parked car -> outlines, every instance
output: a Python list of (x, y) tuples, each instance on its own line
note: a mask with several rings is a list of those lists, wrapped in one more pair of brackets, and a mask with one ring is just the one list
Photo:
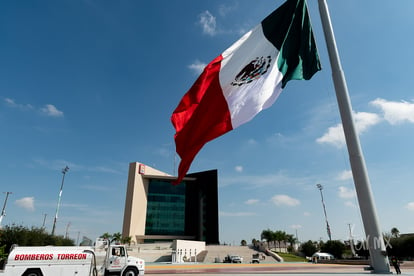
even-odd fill
[(231, 262), (234, 263), (242, 263), (243, 259), (243, 258), (237, 255), (232, 255), (231, 257), (230, 255)]
[(228, 255), (224, 258), (223, 262), (226, 263), (242, 263), (243, 259), (243, 258), (237, 255)]

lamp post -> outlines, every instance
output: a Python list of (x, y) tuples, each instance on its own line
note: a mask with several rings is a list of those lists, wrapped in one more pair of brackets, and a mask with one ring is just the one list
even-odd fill
[(45, 225), (47, 214), (44, 214), (43, 222), (42, 227), (43, 231), (45, 229)]
[(331, 240), (331, 232), (327, 217), (327, 216), (324, 200), (322, 190), (323, 190), (323, 186), (320, 184), (315, 185), (317, 186), (317, 187), (320, 191), (321, 199), (323, 207), (324, 214), (326, 223), (327, 232), (330, 242)]
[(69, 222), (66, 227), (66, 231), (65, 236), (66, 239), (69, 239), (69, 228), (71, 224), (71, 222)]
[(1, 224), (3, 219), (5, 215), (5, 210), (7, 202), (7, 201), (9, 194), (12, 194), (12, 192), (3, 192), (7, 195), (6, 196), (3, 207), (1, 212), (0, 219), (0, 227), (1, 229)]
[(67, 165), (66, 167), (62, 169), (62, 173), (63, 175), (58, 198), (58, 202), (56, 212), (55, 214), (53, 226), (51, 234), (53, 236), (55, 232), (57, 217), (58, 219), (58, 214), (60, 206), (61, 201), (62, 191), (64, 183), (65, 174), (68, 172), (69, 168)]

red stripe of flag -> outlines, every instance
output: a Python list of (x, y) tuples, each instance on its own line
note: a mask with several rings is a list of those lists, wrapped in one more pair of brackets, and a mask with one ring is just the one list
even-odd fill
[(178, 178), (172, 184), (179, 184), (188, 171), (193, 160), (197, 154), (206, 143), (232, 130), (231, 119), (227, 103), (223, 95), (219, 80), (219, 74), (221, 66), (222, 56), (220, 55), (208, 64), (202, 73), (187, 93), (183, 97), (181, 101), (171, 116), (171, 120), (176, 130), (175, 138), (176, 150), (181, 159), (178, 171)]

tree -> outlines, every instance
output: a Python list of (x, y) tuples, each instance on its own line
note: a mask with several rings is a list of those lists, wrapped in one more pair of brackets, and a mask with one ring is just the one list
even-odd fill
[(400, 238), (398, 239), (401, 239), (401, 256), (407, 258), (413, 258), (414, 256), (413, 247), (414, 249), (414, 236), (412, 235), (408, 235), (408, 236)]
[(278, 243), (279, 252), (281, 247), (281, 242), (284, 241), (286, 241), (287, 237), (287, 236), (286, 232), (278, 230), (274, 232), (274, 240), (278, 242)]
[(66, 246), (70, 246), (74, 245), (74, 241), (69, 239), (62, 236), (58, 236), (52, 235), (48, 233), (42, 228), (32, 227), (30, 229), (24, 226), (18, 225), (13, 225), (11, 226), (6, 226), (0, 230), (0, 246), (5, 246), (4, 250), (7, 254), (9, 252), (12, 245), (15, 244), (22, 246), (44, 246), (49, 245)]
[(241, 240), (241, 246), (246, 246), (247, 244), (246, 240), (242, 239), (244, 240)]
[(132, 237), (130, 236), (126, 237), (122, 237), (121, 243), (122, 242), (123, 244), (127, 244), (130, 245), (132, 240)]
[(111, 243), (114, 242), (114, 241), (119, 243), (120, 241), (121, 243), (122, 238), (122, 234), (119, 232), (115, 233), (112, 235)]
[(414, 235), (410, 234), (412, 235), (404, 235), (397, 237), (399, 238), (394, 238), (388, 241), (387, 252), (389, 256), (396, 256), (399, 258), (406, 258), (410, 259), (414, 257), (414, 251), (413, 253), (414, 243)]
[(0, 268), (2, 268), (5, 260), (6, 260), (7, 256), (6, 251), (5, 253), (5, 249), (6, 245), (2, 245), (1, 247), (0, 245)]
[(100, 238), (107, 239), (109, 240), (111, 237), (111, 235), (107, 232), (103, 233), (100, 237)]
[(288, 252), (293, 252), (295, 249), (294, 245), (296, 244), (297, 240), (295, 236), (291, 234), (287, 234), (286, 239), (287, 242), (289, 243)]
[(262, 240), (266, 240), (268, 244), (268, 248), (269, 246), (269, 242), (274, 241), (273, 236), (274, 238), (273, 231), (269, 229), (265, 230), (263, 230), (261, 234), (261, 238)]
[(289, 242), (289, 243), (292, 247), (297, 241), (296, 237), (295, 236), (291, 234), (287, 234), (286, 237), (286, 241)]
[(312, 256), (316, 251), (317, 253), (317, 248), (314, 242), (310, 240), (301, 244), (300, 251), (306, 256)]
[(321, 246), (321, 251), (329, 253), (335, 256), (335, 258), (342, 258), (342, 256), (346, 248), (345, 244), (342, 242), (338, 240), (330, 240)]
[(359, 256), (364, 256), (362, 257), (368, 258), (369, 256), (369, 251), (367, 245), (365, 241), (358, 241), (354, 246), (356, 254)]

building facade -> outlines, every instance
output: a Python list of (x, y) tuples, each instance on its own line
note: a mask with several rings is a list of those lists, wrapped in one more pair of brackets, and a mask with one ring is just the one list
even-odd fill
[(179, 185), (171, 185), (175, 177), (140, 163), (135, 162), (129, 164), (129, 171), (125, 205), (122, 235), (126, 237), (131, 237), (133, 241), (139, 243), (155, 241), (183, 239), (188, 240), (204, 241), (208, 244), (219, 244), (218, 217), (218, 199), (217, 170), (206, 171), (187, 175)]

